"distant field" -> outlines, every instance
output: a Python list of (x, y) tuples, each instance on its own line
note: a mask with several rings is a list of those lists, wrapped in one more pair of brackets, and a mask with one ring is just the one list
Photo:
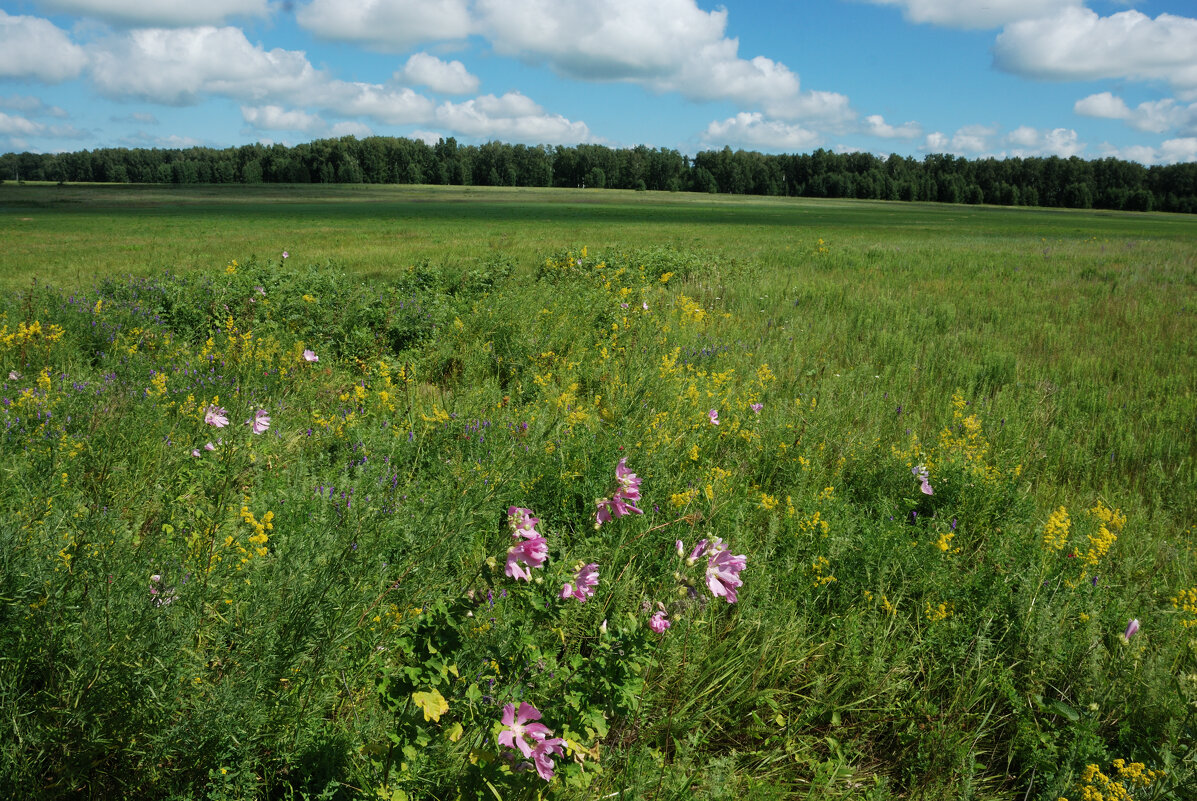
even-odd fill
[[(9, 182), (0, 185), (0, 239), (5, 245), (0, 284), (21, 286), (32, 278), (68, 286), (87, 286), (96, 276), (213, 267), (235, 257), (273, 257), (285, 249), (299, 259), (331, 260), (358, 274), (382, 276), (423, 259), (456, 267), (502, 255), (521, 263), (533, 263), (557, 248), (586, 245), (619, 250), (663, 245), (702, 250), (729, 258), (758, 261), (770, 270), (790, 268), (819, 238), (836, 243), (837, 251), (863, 255), (877, 248), (895, 253), (904, 264), (936, 263), (936, 254), (953, 253), (983, 262), (1028, 257), (1065, 243), (1072, 248), (1093, 237), (1173, 250), (1194, 240), (1197, 221), (1190, 216), (962, 206), (598, 190), (377, 186), (372, 185), (192, 187), (129, 185), (19, 185)], [(1080, 250), (1099, 257), (1108, 243), (1093, 241)]]
[[(1197, 218), (1168, 215), (626, 192), (345, 186), (196, 188), (0, 185), (0, 742), (0, 785), (23, 797), (389, 798), (916, 799), (1190, 799), (1197, 786)], [(511, 739), (526, 702), (561, 741), (541, 741), (536, 771)]]

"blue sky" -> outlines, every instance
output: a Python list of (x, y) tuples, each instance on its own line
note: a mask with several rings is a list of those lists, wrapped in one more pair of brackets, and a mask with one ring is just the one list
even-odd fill
[(462, 141), (669, 147), (688, 153), (726, 146), (770, 152), (865, 151), (916, 156), (946, 152), (969, 158), (1042, 155), (1127, 158), (1149, 164), (1197, 160), (1197, 4), (1189, 0), (733, 0), (717, 5), (697, 0), (6, 0), (0, 3), (0, 150), (45, 152), (113, 147), (224, 147), (258, 141), (294, 143), (341, 135), (389, 135)]

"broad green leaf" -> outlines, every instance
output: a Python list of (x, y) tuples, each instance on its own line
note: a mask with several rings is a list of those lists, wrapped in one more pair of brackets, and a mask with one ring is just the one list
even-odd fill
[(425, 721), (439, 722), (439, 717), (448, 710), (448, 703), (435, 688), (422, 692), (418, 691), (412, 693), (412, 698), (415, 703), (423, 712)]

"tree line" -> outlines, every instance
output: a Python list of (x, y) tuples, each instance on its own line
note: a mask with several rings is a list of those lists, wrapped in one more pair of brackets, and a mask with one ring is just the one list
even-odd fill
[(963, 203), (1197, 213), (1197, 163), (1149, 167), (1125, 160), (1043, 157), (970, 160), (944, 154), (930, 154), (921, 160), (895, 155), (884, 158), (865, 152), (837, 153), (822, 149), (806, 154), (771, 155), (727, 148), (700, 152), (691, 158), (672, 149), (641, 146), (626, 149), (587, 144), (572, 146), (530, 146), (497, 142), (464, 146), (451, 137), (432, 145), (419, 140), (377, 136), (360, 139), (350, 136), (289, 146), (256, 144), (228, 148), (144, 149), (112, 148), (53, 154), (11, 153), (0, 155), (0, 178), (7, 180), (183, 184), (274, 183), (377, 183), (544, 187), (550, 186)]

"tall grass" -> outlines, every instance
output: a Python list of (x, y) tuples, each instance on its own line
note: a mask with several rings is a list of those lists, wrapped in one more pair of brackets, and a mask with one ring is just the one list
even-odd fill
[[(666, 247), (544, 252), (541, 259), (416, 264), (367, 282), (324, 266), (256, 259), (204, 271), (105, 281), (74, 292), (37, 287), (7, 296), (0, 321), (5, 482), (0, 487), (0, 702), (7, 732), (0, 747), (0, 784), (28, 797), (595, 797), (1078, 798), (1123, 787), (1136, 798), (1184, 798), (1192, 793), (1197, 603), (1194, 557), (1193, 263), (1191, 249), (1154, 241), (979, 235), (980, 242), (923, 232), (865, 241), (791, 230), (788, 254)], [(504, 704), (531, 703), (564, 744), (548, 783), (498, 740)], [(549, 555), (529, 583), (506, 575), (509, 505), (533, 509)], [(712, 596), (695, 543), (719, 537), (747, 560), (736, 604)], [(643, 479), (637, 513), (595, 526), (595, 498), (611, 498), (620, 459)], [(579, 563), (599, 564), (598, 591), (586, 604), (558, 596)], [(243, 424), (260, 408), (271, 417), (262, 435)], [(228, 410), (228, 428), (204, 423), (215, 406)], [(663, 608), (673, 626), (657, 634), (649, 619)]]

